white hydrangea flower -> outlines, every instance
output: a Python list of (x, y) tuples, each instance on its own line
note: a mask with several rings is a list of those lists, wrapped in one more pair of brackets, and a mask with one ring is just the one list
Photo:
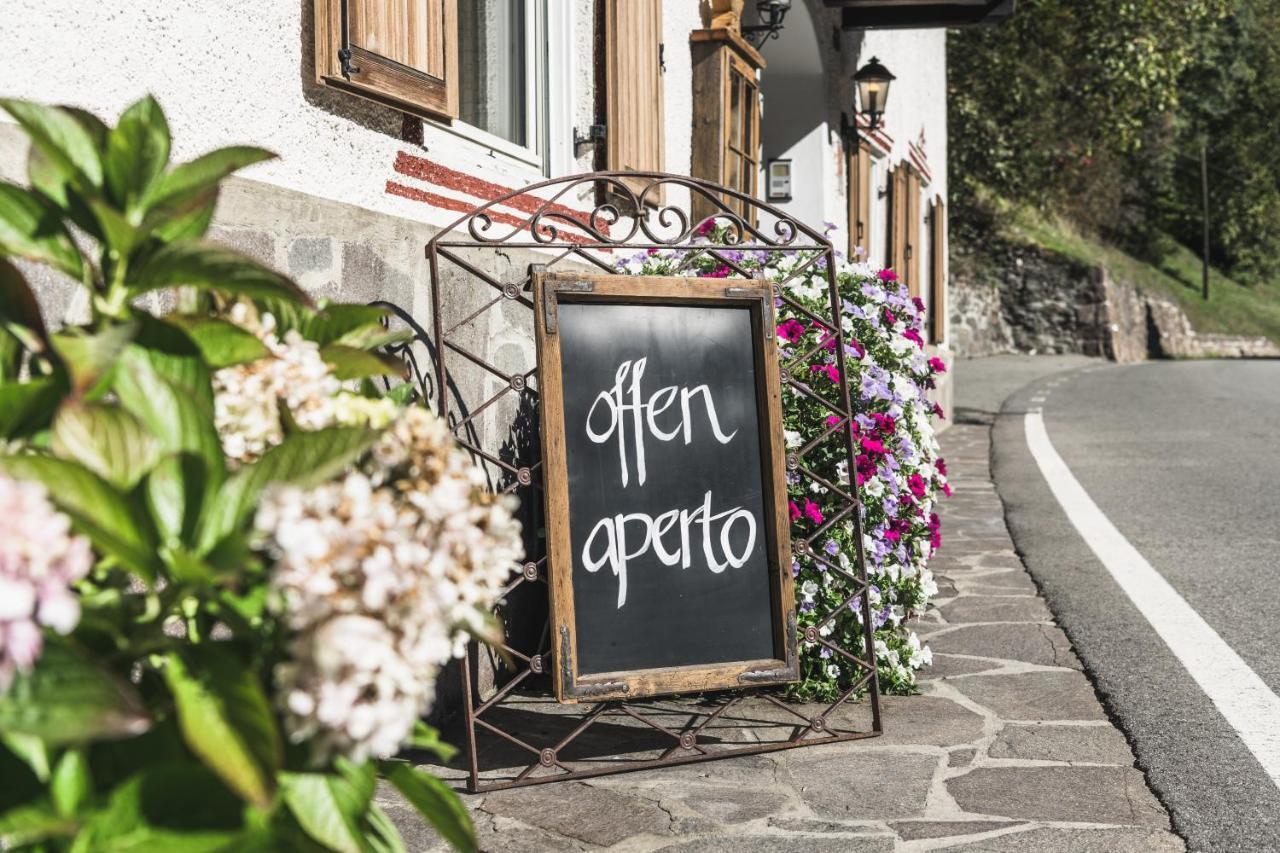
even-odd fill
[(0, 474), (0, 692), (6, 690), (17, 672), (29, 672), (39, 657), (43, 646), (41, 625), (64, 635), (70, 633), (78, 624), (80, 616), (79, 600), (69, 586), (88, 574), (94, 562), (88, 539), (71, 533), (70, 521), (50, 504), (44, 487), (36, 483), (15, 480)]
[(335, 397), (342, 389), (342, 385), (322, 357), (317, 343), (303, 339), (296, 330), (289, 330), (281, 340), (276, 333), (276, 320), (267, 312), (256, 318), (246, 303), (237, 303), (230, 312), (231, 321), (260, 337), (270, 354), (253, 362), (223, 368), (213, 374), (215, 426), (222, 440), (224, 451), (231, 461), (242, 464), (252, 461), (283, 440), (282, 405), (301, 430), (314, 430), (333, 425), (335, 421)]
[(437, 671), (451, 657), (464, 653), (468, 634), (490, 629), (490, 612), (523, 554), (519, 522), (513, 516), (515, 498), (492, 495), (482, 473), (453, 441), (445, 424), (422, 407), (405, 410), (375, 447), (365, 468), (313, 489), (279, 488), (267, 494), (255, 519), (276, 562), (271, 584), (278, 593), (282, 618), (292, 633), (288, 659), (276, 669), (277, 703), (284, 715), (286, 729), (294, 742), (311, 741), (317, 762), (339, 754), (354, 760), (392, 755), (408, 736), (415, 721), (431, 708)]

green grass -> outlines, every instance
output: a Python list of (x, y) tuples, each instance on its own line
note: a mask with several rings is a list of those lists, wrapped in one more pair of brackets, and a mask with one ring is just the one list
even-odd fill
[(1198, 255), (1170, 239), (1159, 263), (1149, 263), (1077, 231), (1064, 221), (1046, 218), (1030, 210), (1003, 206), (1002, 214), (1011, 235), (1085, 263), (1105, 266), (1114, 278), (1130, 282), (1145, 292), (1170, 298), (1178, 303), (1198, 332), (1266, 337), (1280, 344), (1280, 280), (1246, 285), (1212, 268), (1210, 275), (1210, 299), (1206, 302), (1201, 295), (1201, 263)]

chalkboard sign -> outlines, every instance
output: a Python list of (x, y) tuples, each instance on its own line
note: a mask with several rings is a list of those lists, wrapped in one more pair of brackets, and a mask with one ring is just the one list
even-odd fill
[(535, 275), (552, 609), (556, 691), (562, 701), (646, 696), (794, 681), (797, 673), (776, 342), (773, 331), (773, 295), (765, 283), (672, 277)]

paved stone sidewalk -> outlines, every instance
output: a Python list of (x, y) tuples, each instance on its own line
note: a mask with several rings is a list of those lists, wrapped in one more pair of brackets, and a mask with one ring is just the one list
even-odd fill
[[(482, 795), (463, 796), (474, 817), (484, 851), (616, 850), (621, 851), (918, 851), (1090, 851), (1160, 853), (1185, 849), (1146, 784), (1122, 735), (1108, 721), (1067, 640), (1052, 618), (1015, 554), (988, 471), (988, 426), (959, 424), (942, 436), (956, 494), (944, 506), (944, 544), (934, 563), (941, 587), (937, 602), (916, 626), (934, 651), (935, 665), (924, 672), (921, 695), (884, 701), (885, 736), (876, 739)], [(442, 849), (442, 844), (390, 793), (379, 798), (404, 831), (412, 849)]]

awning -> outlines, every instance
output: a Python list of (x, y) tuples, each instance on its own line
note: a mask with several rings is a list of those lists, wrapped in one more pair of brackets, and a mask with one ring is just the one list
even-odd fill
[(842, 9), (841, 29), (891, 29), (959, 27), (996, 24), (1010, 17), (1014, 13), (1015, 0), (891, 0), (824, 0), (826, 6)]

